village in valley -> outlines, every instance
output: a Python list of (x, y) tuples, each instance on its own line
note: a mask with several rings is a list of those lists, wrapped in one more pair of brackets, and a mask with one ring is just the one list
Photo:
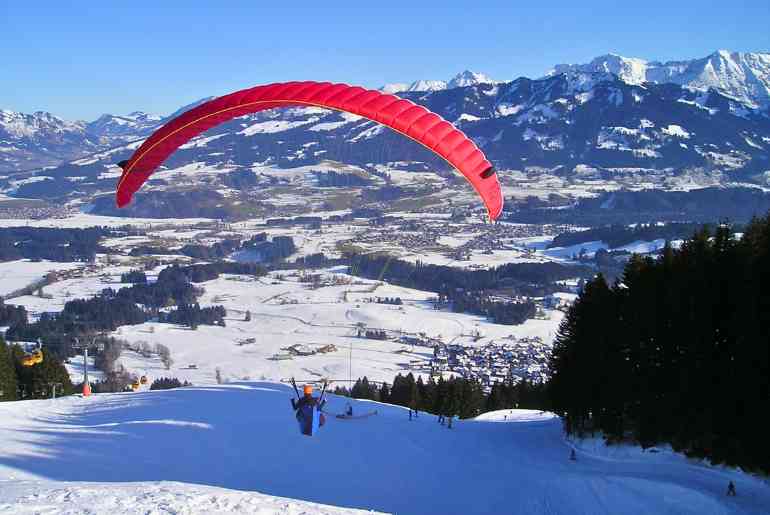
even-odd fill
[[(369, 218), (336, 212), (305, 217), (279, 218), (225, 223), (205, 220), (137, 220), (76, 214), (54, 220), (43, 217), (27, 222), (42, 228), (54, 223), (75, 228), (99, 224), (111, 230), (90, 262), (59, 264), (47, 261), (21, 260), (4, 264), (0, 274), (8, 278), (14, 269), (14, 281), (6, 281), (2, 293), (5, 304), (24, 307), (32, 321), (58, 313), (70, 300), (99, 296), (108, 288), (116, 291), (132, 287), (125, 275), (139, 269), (152, 283), (165, 268), (207, 262), (200, 249), (227, 248), (232, 262), (263, 261), (277, 245), (291, 248), (291, 255), (262, 278), (227, 274), (195, 286), (200, 289), (199, 306), (223, 306), (226, 314), (221, 325), (186, 328), (151, 319), (140, 325), (118, 327), (111, 335), (127, 343), (118, 363), (133, 376), (175, 376), (187, 381), (257, 378), (279, 380), (296, 374), (328, 379), (367, 376), (370, 380), (391, 381), (396, 374), (411, 373), (425, 377), (463, 377), (476, 380), (487, 390), (496, 382), (545, 381), (550, 348), (563, 313), (577, 292), (578, 276), (539, 298), (504, 290), (494, 291), (494, 302), (533, 302), (536, 308), (531, 319), (520, 325), (495, 324), (484, 315), (456, 312), (440, 294), (388, 283), (388, 264), (379, 277), (361, 277), (355, 266), (345, 265), (345, 253), (352, 249), (377, 255), (386, 251), (394, 262), (434, 264), (460, 270), (485, 270), (506, 262), (541, 263), (562, 261), (543, 252), (545, 242), (563, 227), (479, 223), (469, 211), (462, 215), (438, 213), (395, 213)], [(174, 364), (167, 368), (155, 354), (133, 352), (136, 344), (168, 345)], [(70, 360), (74, 375), (82, 372), (79, 358)], [(93, 377), (101, 377), (104, 372), (94, 369)], [(15, 272), (29, 267), (30, 275)], [(182, 340), (174, 333), (189, 332)]]

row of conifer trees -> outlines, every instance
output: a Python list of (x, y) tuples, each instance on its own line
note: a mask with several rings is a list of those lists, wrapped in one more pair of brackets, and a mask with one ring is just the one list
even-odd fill
[(559, 329), (550, 366), (549, 396), (555, 410), (564, 417), (569, 433), (583, 433), (600, 430), (609, 440), (632, 439), (646, 446), (669, 442), (675, 449), (716, 462), (770, 470), (770, 440), (764, 418), (770, 407), (770, 216), (752, 221), (737, 239), (727, 226), (701, 230), (675, 250), (668, 244), (657, 258), (635, 256), (629, 262), (621, 279), (609, 285), (601, 275), (587, 283)]

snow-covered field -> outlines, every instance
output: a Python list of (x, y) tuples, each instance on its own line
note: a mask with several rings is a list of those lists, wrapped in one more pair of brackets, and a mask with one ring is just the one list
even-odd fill
[(88, 213), (78, 213), (71, 216), (60, 218), (26, 219), (16, 218), (0, 218), (0, 227), (19, 227), (23, 226), (30, 227), (75, 228), (85, 228), (98, 226), (107, 227), (119, 227), (130, 225), (149, 227), (162, 226), (187, 226), (205, 222), (211, 222), (211, 220), (202, 218), (190, 219), (162, 219), (156, 218), (150, 219), (93, 215)]
[(79, 268), (83, 266), (81, 263), (62, 263), (47, 261), (34, 262), (29, 260), (22, 260), (10, 261), (0, 263), (0, 295), (6, 295), (29, 285), (44, 278), (46, 274), (52, 271), (64, 271)]
[[(295, 276), (272, 273), (268, 276), (255, 279), (243, 276), (224, 275), (217, 279), (199, 284), (206, 290), (200, 300), (201, 305), (223, 305), (227, 310), (226, 327), (200, 326), (195, 330), (167, 324), (149, 323), (119, 328), (114, 335), (131, 343), (146, 342), (153, 346), (159, 343), (168, 346), (175, 364), (167, 371), (157, 358), (145, 358), (126, 351), (120, 360), (128, 370), (140, 375), (177, 377), (194, 383), (213, 382), (218, 368), (223, 380), (285, 379), (291, 377), (348, 379), (366, 376), (370, 379), (391, 382), (397, 373), (407, 373), (414, 369), (410, 363), (424, 361), (432, 356), (432, 348), (356, 337), (357, 328), (384, 329), (392, 336), (424, 334), (429, 337), (439, 337), (446, 342), (478, 346), (494, 341), (511, 341), (511, 336), (518, 338), (538, 336), (549, 346), (563, 315), (560, 311), (547, 311), (547, 319), (532, 319), (519, 326), (493, 324), (478, 316), (433, 310), (427, 300), (436, 294), (351, 277), (338, 272), (328, 271), (321, 275), (328, 281), (336, 278), (341, 284), (331, 284), (314, 289)], [(314, 350), (332, 343), (337, 351), (309, 356), (288, 357), (287, 348), (297, 343)], [(401, 306), (368, 302), (375, 297), (400, 297), (404, 302)], [(478, 340), (470, 335), (476, 331), (482, 336)], [(251, 315), (251, 321), (245, 321), (247, 310)]]
[(116, 290), (132, 285), (125, 283), (121, 283), (118, 275), (98, 276), (90, 276), (59, 281), (43, 288), (43, 297), (32, 295), (16, 297), (7, 303), (24, 306), (33, 319), (38, 317), (42, 312), (59, 312), (64, 308), (64, 304), (70, 300), (94, 297), (107, 287)]
[[(378, 410), (378, 415), (360, 420), (339, 420), (332, 417), (314, 438), (300, 435), (288, 402), (293, 393), (284, 385), (253, 382), (219, 386), (213, 385), (162, 391), (99, 395), (0, 404), (0, 513), (350, 513), (349, 508), (404, 514), (698, 514), (762, 514), (770, 505), (770, 485), (743, 473), (687, 461), (682, 456), (645, 453), (609, 458), (603, 453), (581, 448), (576, 461), (568, 460), (571, 443), (564, 438), (558, 418), (532, 411), (505, 410), (468, 421), (456, 421), (452, 430), (438, 424), (435, 417), (424, 413), (410, 422), (406, 409), (363, 401), (352, 401), (355, 412)], [(340, 413), (346, 400), (330, 396), (327, 412)], [(729, 480), (735, 481), (738, 497), (725, 497), (725, 488)]]

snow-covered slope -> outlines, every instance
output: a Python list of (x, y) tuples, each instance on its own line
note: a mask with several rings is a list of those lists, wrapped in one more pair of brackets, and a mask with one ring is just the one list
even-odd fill
[(251, 492), (245, 492), (209, 486), (168, 481), (151, 481), (123, 483), (21, 481), (12, 483), (0, 481), (0, 513), (29, 514), (54, 513), (58, 515), (104, 514), (115, 515), (144, 513), (149, 514), (221, 514), (228, 513), (250, 515), (351, 515), (375, 512), (370, 511), (336, 507)]
[[(633, 459), (612, 459), (580, 450), (577, 461), (568, 460), (569, 450), (558, 419), (536, 413), (511, 411), (489, 414), (477, 421), (457, 421), (451, 430), (436, 423), (436, 417), (425, 414), (410, 422), (406, 409), (355, 400), (354, 410), (361, 413), (377, 408), (379, 415), (356, 421), (331, 418), (316, 437), (300, 436), (289, 405), (290, 388), (266, 382), (184, 388), (175, 390), (62, 398), (55, 401), (28, 401), (0, 404), (0, 512), (134, 513), (152, 509), (164, 512), (339, 513), (331, 508), (305, 502), (406, 514), (628, 514), (647, 513), (696, 514), (765, 513), (770, 503), (770, 487), (746, 475), (693, 463), (671, 453), (641, 454)], [(332, 414), (342, 411), (345, 400), (332, 396), (327, 409)], [(723, 496), (728, 480), (736, 481), (738, 498)]]
[(615, 54), (609, 54), (597, 57), (587, 64), (558, 64), (549, 74), (557, 74), (571, 71), (611, 73), (629, 84), (639, 85), (647, 82), (676, 84), (703, 91), (714, 89), (753, 108), (767, 108), (770, 104), (770, 53), (747, 53), (719, 50), (703, 58), (679, 61), (659, 62), (625, 57)]

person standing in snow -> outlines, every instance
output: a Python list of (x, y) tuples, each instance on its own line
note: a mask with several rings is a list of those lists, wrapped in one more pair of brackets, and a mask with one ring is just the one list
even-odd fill
[(576, 461), (576, 453), (574, 448), (572, 448), (570, 454), (570, 458), (568, 458), (572, 461)]
[(450, 415), (448, 419), (448, 428), (451, 429), (452, 427), (453, 416)]
[[(312, 436), (313, 432), (313, 419), (315, 410), (320, 411), (326, 403), (325, 399), (313, 397), (313, 389), (312, 385), (308, 384), (303, 387), (304, 396), (297, 399), (291, 399), (292, 406), (295, 411), (295, 415), (300, 427), (300, 431), (305, 435)], [(318, 413), (319, 417), (318, 424), (319, 427), (324, 425), (325, 419), (323, 413)]]
[(728, 485), (727, 492), (727, 496), (736, 496), (736, 491), (735, 486), (732, 480), (731, 480)]

